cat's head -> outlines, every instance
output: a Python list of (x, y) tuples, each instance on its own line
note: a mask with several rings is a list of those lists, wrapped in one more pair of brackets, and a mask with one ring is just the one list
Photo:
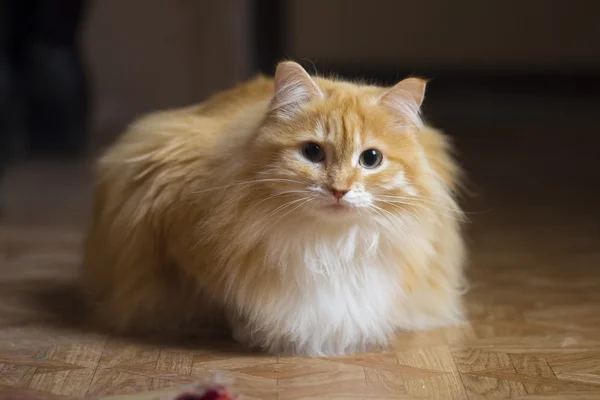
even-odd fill
[(364, 216), (383, 217), (400, 212), (405, 205), (416, 204), (427, 195), (423, 179), (425, 158), (418, 139), (418, 132), (422, 124), (419, 113), (425, 90), (425, 81), (413, 77), (403, 80), (390, 89), (312, 77), (299, 65), (293, 62), (284, 62), (278, 65), (274, 80), (275, 92), (269, 106), (268, 115), (258, 134), (252, 154), (254, 164), (259, 166), (258, 179), (263, 180), (269, 189), (271, 201), (281, 204), (282, 210), (310, 215), (338, 217)]

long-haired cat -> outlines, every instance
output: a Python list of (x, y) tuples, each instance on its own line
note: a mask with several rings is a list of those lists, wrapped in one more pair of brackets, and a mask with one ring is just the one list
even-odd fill
[(100, 160), (94, 200), (93, 221), (86, 244), (83, 286), (95, 308), (95, 320), (117, 331), (185, 329), (200, 321), (207, 308), (223, 311), (237, 341), (269, 351), (311, 355), (352, 353), (372, 344), (384, 344), (396, 330), (417, 330), (458, 323), (462, 320), (461, 293), (464, 252), (459, 221), (462, 215), (454, 196), (460, 171), (451, 156), (449, 143), (443, 135), (423, 125), (419, 111), (424, 95), (425, 81), (409, 77), (389, 89), (310, 76), (301, 66), (293, 62), (279, 63), (274, 79), (260, 77), (217, 95), (198, 106), (153, 114), (136, 122)]

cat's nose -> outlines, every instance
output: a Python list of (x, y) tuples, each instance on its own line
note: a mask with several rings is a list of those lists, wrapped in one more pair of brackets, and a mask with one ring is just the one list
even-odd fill
[(334, 197), (338, 200), (339, 200), (346, 195), (349, 191), (350, 190), (340, 190), (332, 188), (331, 187), (331, 191)]

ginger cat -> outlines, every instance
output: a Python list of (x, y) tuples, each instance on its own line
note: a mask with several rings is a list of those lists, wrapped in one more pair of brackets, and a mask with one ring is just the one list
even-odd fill
[(100, 160), (93, 207), (93, 221), (86, 244), (82, 285), (94, 306), (94, 320), (117, 331), (184, 331), (200, 324), (208, 309), (224, 314), (237, 340), (269, 352), (311, 355), (349, 354), (373, 344), (384, 344), (396, 330), (418, 330), (462, 322), (461, 287), (463, 280), (464, 248), (460, 230), (461, 212), (454, 196), (460, 171), (450, 154), (450, 145), (444, 135), (424, 125), (419, 114), (426, 82), (410, 77), (387, 89), (310, 76), (301, 66), (293, 62), (279, 63), (274, 79), (260, 77), (217, 95), (199, 105), (178, 110), (155, 113), (136, 122)]

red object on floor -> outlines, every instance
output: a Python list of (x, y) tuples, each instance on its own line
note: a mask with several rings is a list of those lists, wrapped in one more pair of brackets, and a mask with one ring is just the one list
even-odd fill
[(176, 396), (174, 400), (234, 400), (234, 396), (223, 386), (216, 386), (214, 387), (205, 388), (202, 392), (186, 392), (179, 394), (181, 395)]

